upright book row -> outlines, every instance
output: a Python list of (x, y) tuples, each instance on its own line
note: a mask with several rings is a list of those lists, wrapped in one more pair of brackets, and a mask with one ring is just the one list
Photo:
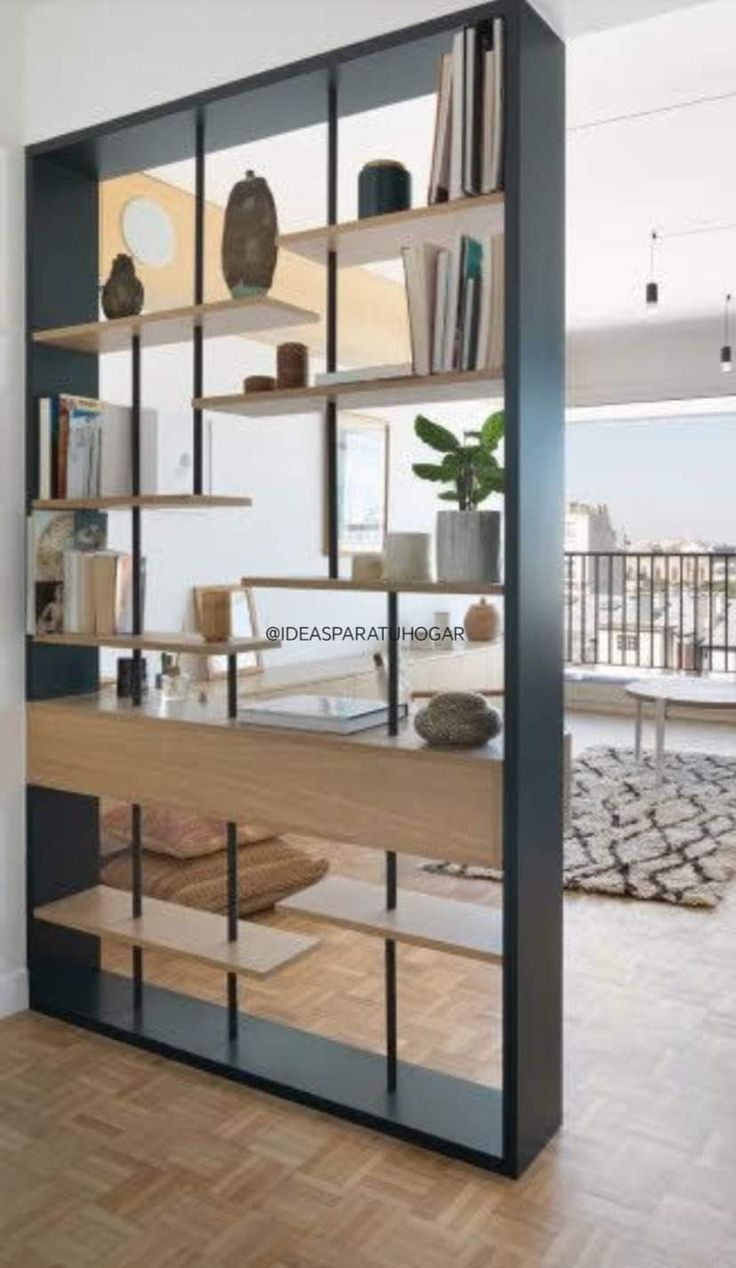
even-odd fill
[(503, 188), (504, 26), (503, 19), (498, 18), (466, 26), (455, 34), (451, 53), (443, 54), (439, 60), (436, 114), (428, 197), (429, 204), (492, 192)]
[(486, 369), (500, 372), (504, 362), (504, 236), (499, 234), (485, 239), (476, 239), (463, 234), (451, 249), (427, 243), (404, 249), (403, 255), (414, 373), (420, 375), (442, 372)]

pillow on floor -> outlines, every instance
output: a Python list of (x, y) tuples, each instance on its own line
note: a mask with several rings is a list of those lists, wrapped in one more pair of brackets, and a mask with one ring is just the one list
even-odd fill
[[(276, 837), (266, 843), (244, 846), (239, 849), (239, 911), (241, 916), (272, 908), (280, 900), (318, 881), (327, 872), (328, 864), (324, 858), (314, 857)], [(143, 854), (143, 894), (147, 896), (205, 910), (225, 912), (227, 904), (226, 856), (224, 851), (188, 860), (178, 859), (145, 850)], [(129, 852), (110, 858), (101, 868), (100, 883), (124, 890), (131, 889), (131, 860)]]
[[(160, 806), (144, 806), (142, 817), (143, 846), (145, 850), (179, 859), (191, 859), (217, 853), (226, 847), (226, 825), (224, 820)], [(127, 803), (111, 803), (103, 803), (101, 818), (102, 855), (131, 844), (131, 806)], [(259, 842), (273, 837), (273, 831), (258, 824), (238, 824), (238, 841), (243, 845)]]

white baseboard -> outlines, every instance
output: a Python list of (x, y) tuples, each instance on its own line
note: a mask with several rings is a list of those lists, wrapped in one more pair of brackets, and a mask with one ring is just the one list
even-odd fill
[(25, 968), (6, 971), (0, 975), (0, 1019), (28, 1009), (28, 974)]

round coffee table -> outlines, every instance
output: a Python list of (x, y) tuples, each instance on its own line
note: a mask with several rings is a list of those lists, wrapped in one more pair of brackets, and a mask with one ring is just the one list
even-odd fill
[(655, 678), (638, 680), (627, 685), (626, 690), (636, 701), (635, 746), (636, 761), (641, 761), (643, 714), (644, 702), (654, 703), (655, 739), (655, 762), (658, 778), (662, 777), (665, 746), (665, 732), (668, 706), (673, 705), (719, 709), (736, 708), (736, 683), (729, 683), (693, 676)]

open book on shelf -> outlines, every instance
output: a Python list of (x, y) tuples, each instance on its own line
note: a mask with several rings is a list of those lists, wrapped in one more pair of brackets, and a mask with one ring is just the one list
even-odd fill
[(504, 238), (499, 234), (484, 240), (462, 235), (451, 249), (427, 243), (405, 248), (402, 253), (405, 276), (414, 372), (417, 376), (446, 371), (462, 371), (484, 369), (500, 370), (504, 360)]
[(435, 126), (428, 195), (429, 204), (492, 192), (503, 188), (504, 78), (504, 25), (502, 17), (464, 26), (453, 38), (452, 50), (439, 58)]

